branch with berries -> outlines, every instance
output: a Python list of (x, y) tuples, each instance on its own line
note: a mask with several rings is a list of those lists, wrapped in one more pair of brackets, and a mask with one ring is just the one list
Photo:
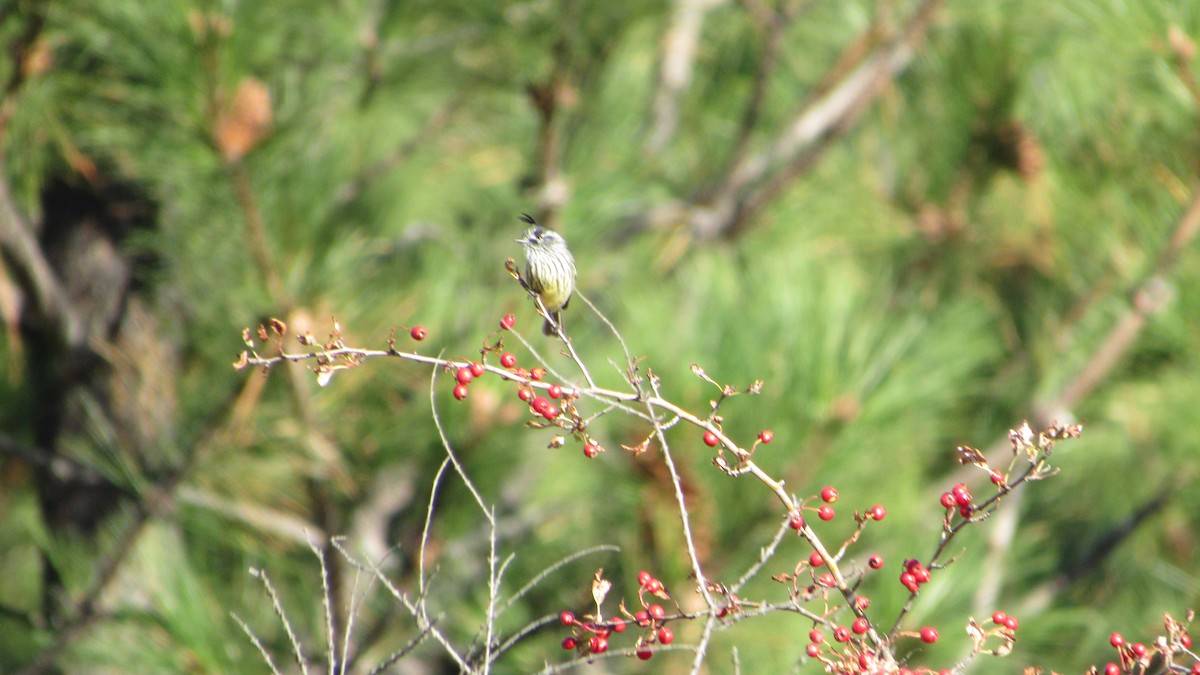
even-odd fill
[[(1079, 438), (1083, 425), (1054, 423), (1038, 431), (1026, 423), (1008, 433), (1011, 452), (1004, 466), (994, 467), (982, 451), (966, 445), (955, 448), (957, 461), (986, 475), (987, 495), (978, 500), (966, 483), (957, 483), (941, 495), (942, 527), (928, 557), (906, 559), (897, 577), (908, 598), (894, 617), (884, 618), (871, 611), (871, 599), (862, 593), (863, 580), (886, 566), (881, 554), (867, 554), (865, 566), (852, 556), (863, 532), (885, 520), (888, 510), (880, 503), (853, 512), (854, 530), (839, 542), (823, 535), (809, 523), (834, 521), (842, 494), (832, 485), (801, 499), (754, 459), (774, 442), (775, 434), (766, 428), (744, 443), (725, 433), (724, 409), (736, 396), (761, 394), (762, 380), (742, 386), (721, 384), (697, 364), (691, 374), (716, 389), (704, 413), (695, 413), (663, 396), (660, 376), (629, 355), (624, 339), (610, 321), (582, 297), (613, 334), (626, 354), (623, 390), (597, 386), (568, 335), (557, 327), (563, 346), (559, 353), (580, 372), (574, 380), (556, 368), (517, 330), (515, 316), (507, 313), (484, 339), (477, 356), (449, 358), (400, 349), (394, 329), (383, 351), (349, 346), (336, 319), (324, 342), (307, 333), (295, 336), (299, 351), (287, 347), (288, 326), (275, 318), (242, 335), (247, 348), (233, 365), (237, 368), (257, 367), (266, 371), (285, 362), (306, 363), (321, 386), (328, 386), (337, 372), (362, 366), (368, 359), (389, 357), (414, 362), (451, 375), (453, 399), (466, 400), (474, 383), (490, 373), (510, 386), (529, 411), (528, 428), (550, 430), (549, 449), (577, 444), (586, 460), (597, 460), (607, 450), (592, 429), (609, 414), (625, 414), (647, 425), (640, 441), (620, 448), (636, 456), (657, 450), (673, 482), (680, 526), (691, 566), (694, 591), (704, 599), (704, 609), (689, 612), (677, 603), (664, 582), (645, 570), (636, 579), (636, 604), (619, 601), (614, 612), (604, 608), (614, 584), (599, 569), (590, 582), (594, 606), (577, 615), (572, 607), (562, 610), (557, 622), (571, 631), (560, 643), (580, 661), (611, 657), (610, 640), (632, 640), (629, 648), (620, 652), (645, 660), (664, 649), (693, 649), (693, 673), (701, 668), (714, 632), (774, 611), (793, 613), (812, 625), (804, 654), (831, 672), (932, 672), (926, 667), (909, 668), (905, 643), (932, 644), (941, 638), (937, 627), (906, 628), (905, 622), (926, 583), (957, 559), (948, 554), (954, 541), (965, 529), (984, 524), (1012, 492), (1057, 473), (1050, 461), (1057, 442)], [(710, 463), (728, 477), (751, 476), (781, 504), (780, 529), (759, 558), (731, 586), (709, 575), (694, 543), (687, 504), (667, 432), (681, 425), (694, 427), (699, 441), (712, 452)], [(970, 619), (964, 629), (973, 644), (967, 658), (953, 667), (959, 670), (978, 655), (1006, 656), (1015, 645), (1019, 620), (998, 609), (987, 620)], [(744, 584), (773, 562), (780, 544), (790, 534), (807, 542), (808, 554), (770, 576), (784, 589), (780, 598), (742, 598)], [(1156, 652), (1163, 661), (1187, 658), (1191, 642), (1182, 623)], [(1119, 647), (1119, 673), (1143, 672), (1148, 648)], [(701, 637), (695, 645), (675, 645), (675, 623), (702, 621)], [(524, 367), (507, 343), (515, 339), (532, 355), (535, 365)], [(533, 632), (532, 628), (504, 642), (488, 633), (487, 654)], [(425, 327), (399, 328), (416, 344), (430, 337)], [(506, 266), (537, 303), (537, 298), (508, 262)], [(675, 604), (670, 612), (659, 600)]]

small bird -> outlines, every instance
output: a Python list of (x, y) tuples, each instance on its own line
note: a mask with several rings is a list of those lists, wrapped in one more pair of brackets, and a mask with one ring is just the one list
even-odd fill
[(527, 214), (522, 214), (521, 220), (532, 226), (516, 241), (524, 246), (526, 255), (525, 282), (529, 289), (536, 293), (553, 321), (546, 320), (543, 327), (544, 335), (555, 335), (555, 324), (561, 326), (560, 312), (567, 308), (575, 287), (577, 273), (574, 259), (564, 238), (555, 232), (537, 225), (534, 219)]

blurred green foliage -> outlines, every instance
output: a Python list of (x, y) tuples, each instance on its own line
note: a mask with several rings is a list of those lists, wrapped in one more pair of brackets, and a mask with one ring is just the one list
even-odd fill
[[(703, 416), (716, 391), (688, 372), (693, 362), (730, 385), (764, 380), (762, 395), (727, 402), (724, 431), (747, 444), (764, 427), (777, 437), (755, 457), (800, 497), (837, 484), (841, 517), (818, 530), (832, 541), (850, 532), (849, 512), (882, 502), (890, 514), (852, 549), (856, 561), (878, 551), (889, 563), (863, 586), (885, 626), (907, 599), (895, 579), (901, 560), (931, 554), (941, 524), (937, 496), (956, 480), (955, 445), (987, 446), (1058, 399), (1134, 309), (1133, 291), (1160, 273), (1168, 296), (1097, 386), (1062, 413), (1088, 422), (1083, 439), (1061, 446), (1059, 475), (1028, 490), (1006, 550), (991, 550), (992, 522), (967, 533), (957, 563), (935, 574), (905, 624), (938, 626), (939, 645), (899, 648), (917, 664), (953, 665), (968, 649), (960, 626), (995, 609), (974, 604), (984, 576), (1000, 574), (998, 605), (1023, 619), (1014, 654), (975, 663), (976, 672), (1015, 672), (1027, 665), (1074, 673), (1113, 658), (1108, 632), (1147, 638), (1200, 599), (1198, 453), (1200, 262), (1190, 245), (1166, 269), (1156, 269), (1198, 184), (1196, 58), (1173, 47), (1168, 31), (1200, 38), (1200, 4), (1170, 0), (945, 2), (912, 58), (848, 130), (733, 237), (699, 237), (682, 217), (654, 223), (648, 214), (668, 203), (691, 204), (724, 181), (764, 52), (766, 30), (752, 19), (754, 3), (717, 2), (706, 13), (674, 137), (658, 152), (644, 151), (666, 33), (675, 19), (672, 3), (395, 1), (0, 0), (0, 77), (11, 82), (3, 164), (16, 208), (38, 223), (52, 185), (130, 185), (156, 208), (152, 226), (121, 239), (122, 253), (143, 258), (137, 286), (177, 367), (161, 369), (176, 404), (152, 453), (134, 454), (95, 420), (62, 440), (57, 451), (98, 470), (125, 495), (89, 536), (45, 524), (32, 465), (16, 454), (0, 459), (0, 671), (20, 670), (78, 616), (77, 602), (131, 530), (130, 549), (87, 622), (53, 659), (58, 672), (264, 672), (266, 665), (230, 614), (244, 618), (286, 669), (289, 640), (251, 568), (267, 571), (314, 664), (325, 654), (320, 571), (301, 531), (344, 534), (356, 555), (377, 538), (392, 547), (384, 568), (400, 590), (416, 596), (416, 555), (435, 473), (446, 456), (432, 418), (429, 369), (407, 361), (374, 359), (320, 389), (301, 365), (262, 374), (232, 370), (242, 329), (275, 315), (323, 340), (336, 316), (350, 345), (383, 349), (392, 327), (425, 325), (431, 337), (418, 345), (397, 331), (400, 349), (471, 359), (506, 312), (558, 370), (573, 372), (504, 268), (527, 210), (563, 231), (580, 265), (580, 291), (613, 320), (642, 366), (662, 378), (663, 396)], [(587, 611), (591, 574), (600, 566), (631, 601), (637, 569), (653, 569), (685, 606), (696, 606), (673, 494), (656, 445), (636, 459), (619, 449), (646, 436), (646, 424), (612, 412), (589, 429), (609, 450), (589, 462), (574, 443), (548, 451), (550, 432), (529, 429), (512, 387), (489, 375), (459, 404), (441, 374), (432, 398), (453, 448), (498, 516), (505, 596), (566, 555), (603, 543), (621, 547), (567, 564), (499, 618), (501, 635), (563, 609)], [(767, 152), (853, 41), (906, 20), (916, 1), (816, 0), (787, 25), (745, 152)], [(784, 514), (761, 484), (717, 472), (694, 427), (669, 430), (708, 574), (732, 583), (771, 538)], [(430, 605), (440, 629), (461, 646), (474, 638), (487, 606), (487, 527), (472, 497), (452, 472), (441, 480), (432, 530)], [(720, 631), (707, 660), (711, 672), (733, 672), (733, 647), (744, 672), (820, 671), (802, 652), (811, 622), (779, 612)], [(38, 450), (31, 398), (39, 374), (20, 322), (6, 312), (0, 418), (6, 439)], [(365, 593), (352, 647), (360, 669), (381, 661), (418, 633), (412, 617), (378, 584)], [(268, 91), (271, 123), (240, 161), (228, 161), (217, 128), (248, 81)], [(603, 385), (621, 387), (622, 351), (605, 326), (577, 300), (566, 317), (576, 347)], [(528, 672), (568, 658), (553, 626), (508, 653), (496, 672)], [(783, 601), (786, 589), (768, 579), (808, 555), (792, 537), (741, 597)], [(651, 662), (602, 661), (620, 672), (684, 672), (692, 654), (674, 651)], [(31, 25), (47, 61), (23, 75), (15, 55)], [(370, 579), (340, 564), (341, 613)], [(261, 219), (275, 290), (251, 240), (254, 218)], [(455, 670), (428, 641), (408, 658)], [(1106, 549), (1112, 534), (1158, 498), (1164, 501)], [(551, 120), (537, 110), (538, 87), (548, 87), (556, 106)], [(43, 558), (62, 578), (48, 609)], [(505, 343), (528, 366), (533, 357), (510, 337)], [(679, 626), (680, 643), (697, 640), (696, 626)], [(157, 504), (142, 525), (136, 504)]]

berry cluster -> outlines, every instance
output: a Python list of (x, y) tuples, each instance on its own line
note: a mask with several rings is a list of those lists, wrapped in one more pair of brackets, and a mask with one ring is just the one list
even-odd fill
[(914, 559), (908, 559), (904, 565), (904, 571), (900, 574), (899, 581), (910, 593), (917, 594), (921, 586), (930, 580), (931, 574), (928, 568), (918, 560)]
[(462, 400), (466, 398), (468, 394), (468, 384), (474, 379), (482, 376), (486, 371), (484, 365), (479, 362), (471, 362), (458, 368), (455, 373), (455, 377), (456, 383), (452, 393), (457, 400)]
[[(662, 431), (682, 422), (701, 430), (703, 443), (716, 451), (711, 463), (731, 477), (751, 475), (778, 498), (788, 515), (775, 542), (763, 550), (761, 565), (774, 554), (788, 528), (809, 545), (790, 572), (773, 575), (774, 580), (791, 585), (788, 604), (748, 601), (736, 596), (739, 586), (728, 587), (714, 578), (706, 578), (694, 553), (691, 561), (709, 606), (703, 613), (670, 615), (656, 599), (671, 600), (662, 582), (645, 570), (637, 575), (639, 608), (632, 612), (621, 602), (618, 616), (606, 619), (601, 610), (611, 584), (598, 571), (592, 584), (595, 612), (580, 616), (564, 611), (558, 620), (572, 632), (561, 644), (586, 659), (609, 651), (609, 638), (633, 629), (638, 635), (632, 653), (644, 660), (675, 640), (673, 623), (710, 616), (727, 624), (739, 620), (746, 610), (791, 610), (814, 622), (804, 653), (838, 673), (897, 672), (934, 672), (928, 669), (908, 670), (895, 646), (901, 636), (932, 645), (940, 639), (938, 628), (900, 629), (916, 595), (934, 571), (951, 563), (942, 557), (960, 530), (983, 521), (998, 507), (1003, 496), (1026, 483), (1054, 475), (1048, 460), (1057, 441), (1080, 436), (1081, 426), (1055, 424), (1037, 433), (1027, 423), (1011, 431), (1012, 459), (1005, 471), (995, 470), (981, 451), (964, 445), (956, 448), (959, 462), (985, 471), (996, 492), (977, 502), (966, 483), (958, 483), (942, 495), (943, 531), (934, 553), (924, 561), (908, 558), (899, 572), (899, 581), (911, 596), (895, 618), (879, 622), (867, 614), (872, 602), (859, 589), (868, 573), (884, 568), (884, 557), (872, 553), (862, 565), (846, 557), (869, 523), (885, 520), (888, 510), (879, 503), (852, 515), (857, 527), (836, 547), (822, 527), (813, 530), (804, 517), (814, 514), (822, 522), (835, 521), (841, 494), (832, 484), (801, 501), (755, 461), (755, 453), (775, 440), (772, 430), (761, 430), (746, 448), (725, 432), (718, 410), (733, 395), (761, 393), (761, 381), (742, 388), (719, 384), (694, 364), (692, 373), (720, 390), (707, 417), (691, 413), (659, 396), (657, 375), (631, 367), (628, 375), (632, 393), (597, 388), (568, 342), (569, 355), (583, 371), (587, 385), (547, 383), (545, 369), (519, 367), (517, 356), (504, 348), (505, 331), (514, 329), (515, 317), (506, 314), (481, 350), (479, 359), (449, 361), (396, 351), (394, 332), (387, 353), (346, 347), (336, 321), (329, 340), (321, 345), (309, 335), (299, 336), (301, 345), (322, 350), (290, 355), (281, 348), (286, 327), (280, 321), (258, 328), (258, 342), (279, 341), (281, 355), (267, 358), (245, 351), (235, 367), (315, 359), (319, 384), (325, 385), (337, 370), (356, 366), (369, 356), (389, 356), (417, 360), (453, 372), (455, 399), (466, 399), (471, 383), (490, 371), (515, 385), (517, 397), (529, 407), (528, 427), (558, 429), (549, 447), (562, 447), (569, 435), (582, 444), (584, 456), (595, 459), (604, 449), (588, 434), (587, 425), (605, 413), (584, 419), (575, 407), (581, 396), (597, 399), (610, 410), (637, 402), (669, 417), (651, 417), (654, 427), (641, 442), (622, 448), (640, 455), (658, 438), (664, 455), (671, 456)], [(1156, 658), (1169, 664), (1172, 671), (1200, 673), (1187, 631), (1171, 622), (1166, 635), (1149, 644), (1127, 642), (1117, 633), (1110, 640), (1119, 657), (1103, 669), (1106, 674), (1144, 672)], [(998, 610), (987, 624), (968, 621), (967, 632), (974, 644), (973, 654), (1007, 655), (1014, 647), (1019, 620)], [(668, 462), (685, 522), (688, 508), (672, 464)], [(427, 338), (424, 327), (406, 329), (414, 341)], [(248, 329), (242, 338), (253, 351), (257, 343)], [(708, 631), (696, 649), (703, 654)], [(1192, 659), (1186, 667), (1174, 661), (1185, 657)]]
[[(500, 369), (492, 368), (503, 379), (517, 382), (517, 397), (529, 406), (530, 412), (536, 419), (528, 424), (537, 428), (552, 426), (570, 433), (582, 443), (583, 454), (589, 458), (595, 458), (605, 449), (586, 433), (586, 425), (573, 405), (579, 397), (578, 391), (553, 382), (545, 382), (546, 370), (539, 365), (528, 369), (518, 366), (518, 358), (513, 352), (506, 350), (502, 336), (493, 343), (486, 343), (479, 353), (485, 362), (491, 354), (498, 355)], [(455, 386), (453, 392), (456, 399), (463, 400), (469, 393), (468, 384), (489, 370), (481, 361), (473, 361), (455, 367)], [(514, 314), (508, 314), (499, 319), (500, 332), (511, 330), (515, 324)], [(562, 435), (554, 437), (549, 445), (553, 448), (561, 447), (567, 442)]]
[[(1094, 667), (1089, 670), (1089, 675), (1118, 675), (1151, 672), (1151, 663), (1157, 661), (1156, 670), (1162, 672), (1188, 673), (1192, 675), (1200, 675), (1200, 658), (1191, 650), (1192, 644), (1188, 628), (1194, 619), (1194, 613), (1189, 611), (1184, 622), (1180, 622), (1169, 615), (1164, 616), (1164, 634), (1156, 637), (1149, 646), (1141, 642), (1129, 642), (1120, 632), (1112, 632), (1109, 641), (1110, 645), (1117, 650), (1117, 661), (1107, 663), (1102, 670)], [(1177, 662), (1182, 658), (1187, 665)]]
[(942, 493), (940, 501), (941, 505), (948, 510), (958, 509), (959, 513), (964, 519), (968, 519), (972, 516), (973, 510), (973, 500), (968, 488), (964, 483), (957, 484), (948, 492)]
[[(871, 629), (871, 623), (864, 617), (858, 616), (849, 627), (839, 625), (833, 626), (832, 635), (833, 643), (827, 642), (823, 631), (815, 627), (808, 633), (809, 643), (804, 650), (807, 655), (824, 663), (828, 671), (836, 673), (860, 673), (895, 672), (910, 675), (917, 673), (934, 673), (932, 669), (920, 668), (914, 670), (901, 666), (891, 669), (885, 663), (881, 663), (875, 651), (868, 647), (863, 638)], [(936, 643), (940, 637), (938, 632), (934, 627), (926, 626), (914, 633), (903, 632), (899, 635), (921, 639), (922, 643), (931, 644)], [(935, 672), (950, 673), (949, 669)]]
[(684, 616), (667, 617), (666, 608), (646, 596), (669, 600), (670, 596), (662, 582), (644, 569), (638, 573), (638, 601), (642, 608), (631, 614), (621, 602), (620, 611), (625, 617), (606, 620), (601, 619), (600, 607), (610, 585), (598, 570), (593, 583), (593, 594), (597, 602), (596, 614), (578, 618), (570, 610), (560, 613), (560, 623), (572, 629), (572, 635), (562, 639), (562, 648), (588, 656), (602, 654), (609, 649), (608, 639), (614, 634), (624, 633), (631, 623), (642, 629), (635, 643), (634, 653), (637, 658), (644, 661), (653, 657), (653, 645), (671, 645), (675, 639), (674, 631), (666, 624), (670, 621)]

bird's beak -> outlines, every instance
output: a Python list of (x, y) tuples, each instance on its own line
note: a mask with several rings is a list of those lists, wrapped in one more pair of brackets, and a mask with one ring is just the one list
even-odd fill
[(523, 244), (528, 242), (525, 238), (518, 238), (514, 240), (517, 243), (521, 243)]

